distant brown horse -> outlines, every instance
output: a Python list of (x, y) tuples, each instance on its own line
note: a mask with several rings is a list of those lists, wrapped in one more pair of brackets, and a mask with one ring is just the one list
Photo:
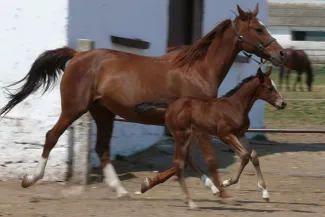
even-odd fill
[[(192, 97), (183, 97), (168, 105), (167, 103), (145, 102), (135, 106), (135, 111), (140, 115), (153, 109), (167, 109), (165, 116), (165, 123), (175, 140), (176, 148), (174, 158), (174, 166), (176, 174), (181, 187), (186, 196), (185, 200), (188, 204), (190, 209), (197, 208), (190, 196), (184, 178), (184, 167), (189, 145), (195, 129), (210, 135), (216, 136), (222, 141), (228, 145), (238, 153), (241, 159), (241, 163), (239, 169), (231, 179), (224, 181), (222, 185), (226, 187), (237, 183), (243, 170), (250, 159), (255, 169), (259, 180), (257, 185), (263, 189), (263, 198), (268, 200), (269, 197), (259, 164), (259, 160), (256, 152), (251, 146), (244, 135), (250, 126), (249, 113), (253, 105), (257, 99), (262, 99), (278, 109), (284, 109), (286, 104), (274, 85), (273, 81), (269, 78), (272, 68), (267, 72), (264, 75), (259, 67), (257, 74), (244, 79), (237, 87), (230, 91), (223, 97), (211, 100), (205, 100)], [(209, 152), (213, 149), (210, 144), (201, 144), (201, 150), (205, 160), (215, 162), (214, 155)], [(213, 175), (214, 184), (218, 185), (218, 175), (215, 167), (212, 163), (208, 165), (210, 171)]]
[[(140, 117), (133, 111), (133, 106), (144, 101), (172, 101), (182, 96), (191, 96), (204, 99), (214, 99), (217, 95), (217, 89), (226, 76), (237, 55), (241, 51), (255, 54), (269, 60), (276, 66), (283, 64), (285, 57), (282, 47), (272, 37), (264, 25), (255, 17), (258, 13), (258, 4), (253, 12), (245, 12), (237, 5), (239, 14), (233, 22), (229, 19), (223, 21), (207, 34), (190, 46), (179, 47), (171, 52), (161, 56), (155, 57), (142, 56), (108, 49), (96, 49), (84, 52), (79, 52), (71, 48), (66, 47), (46, 51), (36, 59), (27, 75), (21, 80), (9, 86), (15, 85), (25, 82), (16, 93), (9, 93), (10, 102), (0, 110), (0, 115), (4, 115), (31, 94), (43, 86), (46, 92), (56, 80), (60, 70), (64, 71), (60, 87), (62, 112), (57, 122), (47, 133), (42, 155), (33, 174), (25, 175), (22, 181), (22, 187), (29, 187), (43, 177), (46, 165), (50, 152), (56, 144), (59, 138), (72, 123), (88, 111), (92, 114), (97, 126), (97, 136), (96, 151), (100, 157), (106, 183), (117, 192), (118, 197), (129, 194), (122, 185), (109, 158), (110, 144), (115, 114), (131, 121), (144, 124), (159, 125), (164, 124), (164, 112), (159, 111), (151, 111)], [(200, 138), (200, 143), (208, 144), (212, 142), (211, 135), (203, 134)], [(221, 192), (221, 197), (227, 196), (218, 183), (217, 187)], [(191, 158), (187, 158), (189, 165), (195, 170), (195, 165), (191, 164)], [(216, 162), (210, 161), (208, 163), (216, 166)], [(69, 59), (69, 64), (64, 68)]]
[(287, 56), (286, 58), (285, 65), (280, 66), (280, 78), (279, 82), (280, 82), (279, 88), (282, 89), (282, 82), (285, 72), (284, 66), (285, 67), (286, 66), (288, 70), (287, 69), (286, 78), (286, 89), (290, 91), (289, 83), (289, 79), (291, 70), (296, 70), (297, 74), (297, 78), (293, 86), (293, 90), (296, 91), (296, 86), (298, 82), (300, 85), (300, 90), (303, 91), (303, 87), (301, 81), (301, 76), (305, 71), (306, 73), (306, 84), (308, 88), (308, 91), (312, 91), (313, 74), (311, 62), (310, 61), (307, 54), (302, 50), (295, 50), (291, 48), (286, 48), (285, 51)]

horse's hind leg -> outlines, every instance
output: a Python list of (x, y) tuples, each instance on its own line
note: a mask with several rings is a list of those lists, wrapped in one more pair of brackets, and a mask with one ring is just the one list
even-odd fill
[(286, 76), (286, 90), (289, 91), (290, 91), (289, 79), (291, 71), (288, 67), (288, 69), (287, 72), (285, 78)]
[(51, 130), (46, 133), (46, 139), (45, 144), (43, 148), (43, 152), (39, 161), (33, 174), (25, 175), (22, 181), (22, 187), (26, 188), (36, 183), (39, 179), (43, 178), (46, 165), (50, 152), (56, 144), (59, 138), (70, 125), (87, 111), (87, 103), (85, 103), (84, 106), (80, 106), (76, 105), (76, 103), (74, 107), (67, 107), (67, 109), (62, 108), (61, 114), (57, 122)]
[(303, 89), (301, 81), (301, 74), (303, 74), (299, 71), (297, 71), (297, 77), (293, 87), (293, 91), (296, 91), (296, 87), (299, 82), (300, 90), (303, 91)]
[(258, 183), (258, 187), (262, 189), (262, 198), (267, 201), (269, 201), (269, 194), (266, 188), (266, 186), (262, 173), (260, 166), (259, 160), (257, 156), (257, 154), (255, 150), (252, 150), (250, 157), (250, 159), (256, 171), (257, 176), (259, 180)]
[(105, 182), (112, 188), (116, 191), (117, 197), (121, 197), (127, 195), (128, 193), (122, 185), (119, 179), (113, 166), (110, 161), (110, 142), (112, 134), (115, 115), (110, 111), (104, 107), (97, 103), (94, 103), (90, 109), (90, 112), (94, 119), (96, 123), (97, 129), (97, 134), (96, 151), (100, 158), (101, 164), (105, 178)]

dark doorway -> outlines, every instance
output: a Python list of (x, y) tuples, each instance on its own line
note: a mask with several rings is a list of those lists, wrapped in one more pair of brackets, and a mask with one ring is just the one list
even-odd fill
[(203, 4), (203, 0), (169, 0), (169, 28), (168, 43), (168, 47), (172, 46), (187, 45), (192, 43), (196, 40), (201, 37), (202, 16)]
[[(201, 37), (202, 33), (202, 26), (203, 4), (203, 0), (169, 0), (169, 18), (168, 47), (184, 45), (187, 45), (192, 43)], [(171, 135), (168, 131), (167, 127), (165, 127), (165, 135)]]

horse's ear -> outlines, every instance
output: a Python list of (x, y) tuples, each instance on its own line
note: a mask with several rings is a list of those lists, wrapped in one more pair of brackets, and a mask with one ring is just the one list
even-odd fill
[(272, 71), (273, 67), (271, 66), (269, 70), (265, 73), (265, 76), (269, 77)]
[(254, 17), (256, 17), (259, 11), (259, 3), (257, 3), (255, 8), (253, 12), (252, 13)]
[(257, 76), (258, 76), (262, 84), (264, 81), (264, 76), (265, 76), (260, 67), (259, 67), (257, 72)]
[(237, 3), (237, 8), (239, 15), (242, 20), (245, 20), (246, 18), (246, 13), (242, 10), (238, 4)]

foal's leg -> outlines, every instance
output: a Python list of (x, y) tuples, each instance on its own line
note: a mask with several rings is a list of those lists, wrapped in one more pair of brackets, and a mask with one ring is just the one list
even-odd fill
[(121, 197), (127, 195), (128, 193), (122, 185), (119, 179), (113, 166), (110, 161), (110, 142), (112, 134), (115, 115), (107, 109), (96, 103), (90, 108), (90, 112), (94, 119), (96, 123), (97, 129), (97, 134), (96, 151), (100, 158), (101, 164), (105, 178), (105, 182), (112, 188), (116, 191), (117, 197)]
[[(239, 168), (233, 177), (227, 180), (223, 181), (222, 185), (223, 187), (227, 187), (234, 184), (238, 183), (240, 176), (245, 167), (248, 163), (250, 159), (250, 155), (248, 150), (244, 147), (245, 142), (241, 143), (235, 135), (230, 135), (228, 136), (220, 139), (236, 151), (239, 155), (241, 159), (241, 163)], [(244, 137), (240, 139), (243, 141), (244, 139), (244, 141), (247, 139)]]
[[(246, 136), (242, 136), (239, 140), (242, 145), (250, 154), (250, 159), (256, 171), (256, 172), (258, 179), (258, 187), (262, 189), (263, 192), (262, 197), (265, 200), (269, 200), (269, 194), (267, 190), (266, 189), (265, 181), (264, 181), (263, 177), (259, 164), (259, 159), (258, 159), (256, 151), (254, 150), (253, 149), (249, 141)], [(223, 183), (226, 185), (228, 182), (228, 180), (225, 180)]]
[(259, 160), (257, 156), (257, 154), (255, 150), (252, 150), (250, 157), (250, 159), (256, 171), (257, 176), (259, 181), (258, 182), (258, 187), (262, 189), (262, 197), (264, 200), (269, 201), (269, 194), (266, 188), (266, 185), (263, 177), (262, 172), (260, 168)]
[[(189, 145), (187, 154), (186, 158), (186, 162), (196, 173), (201, 179), (201, 180), (206, 187), (210, 189), (214, 195), (218, 193), (219, 191), (207, 175), (203, 174), (202, 170), (199, 167), (194, 161), (192, 157), (193, 150), (196, 144), (195, 140), (195, 136), (193, 135), (191, 139), (190, 145)], [(141, 193), (144, 193), (155, 186), (159, 184), (163, 183), (176, 174), (176, 170), (175, 167), (173, 167), (157, 175), (153, 178), (152, 179), (147, 177), (145, 179), (142, 183), (141, 186)]]
[(203, 184), (212, 191), (213, 195), (215, 195), (220, 192), (219, 191), (218, 188), (214, 185), (210, 178), (205, 174), (203, 172), (200, 167), (196, 164), (193, 158), (193, 153), (196, 146), (196, 136), (198, 136), (198, 133), (193, 133), (193, 134), (190, 145), (189, 145), (186, 159), (188, 164), (196, 173), (200, 178)]
[(175, 137), (176, 149), (174, 157), (174, 166), (176, 170), (176, 174), (182, 190), (186, 196), (185, 200), (188, 205), (190, 209), (195, 209), (198, 207), (197, 206), (191, 198), (185, 181), (184, 178), (184, 174), (185, 158), (187, 154), (188, 147), (192, 136), (191, 132), (181, 131), (179, 131), (175, 133)]
[(220, 197), (224, 199), (230, 197), (226, 192), (221, 186), (219, 177), (217, 169), (217, 163), (215, 157), (215, 153), (212, 146), (212, 138), (210, 135), (206, 134), (202, 134), (201, 138), (200, 139), (200, 143), (201, 151), (204, 156), (205, 161), (208, 167), (213, 179), (213, 183), (218, 189), (220, 193)]

